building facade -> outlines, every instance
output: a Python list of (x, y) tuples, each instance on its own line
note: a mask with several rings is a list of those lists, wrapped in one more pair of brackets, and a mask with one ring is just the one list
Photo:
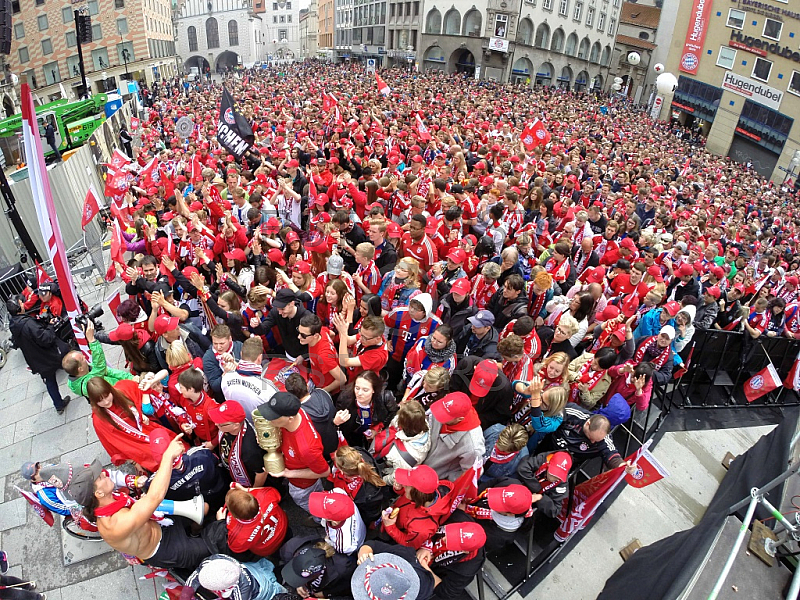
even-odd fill
[[(618, 76), (623, 79), (623, 92), (637, 103), (647, 103), (654, 88), (655, 73), (651, 67), (656, 64), (654, 56), (657, 47), (655, 43), (662, 10), (658, 6), (629, 2), (624, 2), (620, 13), (618, 29), (610, 67), (610, 77), (606, 84)], [(639, 62), (635, 65), (627, 61), (630, 53), (636, 53), (639, 57)]]
[(684, 125), (698, 127), (707, 135), (706, 149), (740, 163), (749, 164), (761, 174), (780, 184), (790, 175), (792, 159), (800, 148), (800, 54), (797, 47), (800, 36), (800, 12), (795, 2), (739, 0), (718, 5), (702, 0), (680, 0), (675, 31), (665, 67), (678, 78), (678, 86), (672, 97), (665, 99), (660, 118), (674, 118)]
[(334, 55), (335, 10), (335, 0), (318, 0), (318, 49), (318, 57), (333, 61)]
[[(262, 28), (262, 19), (266, 16), (254, 14), (250, 0), (185, 0), (177, 11), (175, 21), (175, 32), (178, 53), (183, 60), (184, 68), (191, 73), (193, 69), (198, 69), (201, 73), (212, 72), (219, 72), (241, 66), (249, 67), (255, 63), (266, 60), (268, 52), (265, 33)], [(261, 4), (267, 0), (260, 0)]]
[(308, 9), (302, 9), (299, 17), (300, 23), (301, 57), (304, 59), (315, 58), (317, 55), (319, 31), (318, 22), (318, 11), (317, 0), (312, 0)]
[(491, 0), (479, 7), (465, 0), (448, 5), (442, 4), (440, 0), (426, 0), (424, 6), (424, 24), (420, 44), (421, 60), (419, 65), (422, 70), (437, 69), (449, 72), (463, 72), (481, 79), (540, 85), (559, 86), (580, 91), (602, 87), (607, 78), (622, 0)]
[(334, 40), (335, 58), (337, 61), (350, 60), (352, 55), (353, 37), (353, 11), (356, 0), (334, 0)]
[(301, 52), (300, 25), (300, 0), (266, 0), (268, 10), (263, 17), (266, 37), (268, 56), (270, 61), (292, 61), (298, 58)]
[(75, 98), (79, 95), (81, 83), (74, 15), (76, 9), (83, 8), (92, 20), (92, 42), (82, 46), (87, 84), (91, 92), (115, 91), (120, 80), (126, 77), (149, 83), (179, 73), (173, 34), (172, 9), (170, 0), (89, 0), (85, 3), (58, 3), (35, 0), (13, 0), (12, 5), (12, 41), (11, 54), (5, 59), (10, 71), (29, 83), (38, 97), (44, 102), (62, 97), (62, 86), (68, 97)]

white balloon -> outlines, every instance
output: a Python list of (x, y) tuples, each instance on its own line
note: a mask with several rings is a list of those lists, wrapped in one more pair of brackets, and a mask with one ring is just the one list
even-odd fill
[(621, 89), (621, 84), (617, 83), (616, 83), (611, 86), (612, 91), (613, 90), (616, 91), (620, 91)]
[(676, 89), (678, 84), (678, 80), (672, 73), (664, 72), (659, 75), (656, 80), (656, 85), (659, 93), (665, 95), (672, 94)]
[(615, 77), (613, 81), (614, 81), (615, 84), (622, 84), (624, 80), (620, 77)]
[(654, 71), (659, 74), (665, 71), (665, 66), (661, 63), (656, 63), (654, 66)]
[(628, 63), (634, 66), (638, 65), (639, 64), (641, 60), (641, 56), (639, 53), (635, 52), (630, 52), (627, 57)]

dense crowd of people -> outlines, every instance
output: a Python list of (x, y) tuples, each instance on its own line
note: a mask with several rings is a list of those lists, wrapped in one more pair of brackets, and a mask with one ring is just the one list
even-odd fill
[[(57, 411), (66, 406), (53, 383), (59, 366), (68, 373), (71, 391), (90, 400), (95, 431), (115, 466), (133, 462), (138, 477), (90, 466), (26, 464), (22, 474), (65, 506), (76, 502), (109, 544), (136, 562), (189, 571), (188, 585), (224, 597), (265, 600), (286, 592), (304, 597), (391, 599), (461, 598), (487, 554), (510, 544), (522, 526), (552, 527), (566, 502), (569, 472), (593, 456), (612, 468), (623, 463), (609, 433), (649, 404), (653, 386), (666, 384), (681, 366), (698, 330), (741, 330), (748, 336), (799, 336), (796, 196), (688, 140), (680, 126), (654, 121), (619, 98), (475, 81), (458, 75), (386, 71), (387, 96), (380, 95), (372, 77), (357, 67), (308, 64), (230, 75), (224, 82), (256, 134), (252, 151), (239, 162), (216, 139), (221, 84), (198, 80), (188, 88), (171, 81), (148, 90), (146, 117), (131, 130), (134, 140), (129, 187), (112, 211), (123, 229), (126, 264), (116, 266), (127, 296), (115, 311), (116, 329), (86, 331), (92, 358), (59, 347), (41, 323), (63, 312), (54, 283), (9, 302), (13, 339), (48, 385)], [(162, 500), (184, 501), (203, 495), (205, 518), (202, 528), (156, 510)], [(296, 536), (284, 509), (291, 501), (308, 514), (316, 536)], [(115, 371), (104, 360), (103, 344), (122, 346), (127, 368)], [(175, 134), (175, 121), (190, 115), (196, 128), (186, 141)], [(541, 137), (527, 133), (536, 118), (547, 128)]]

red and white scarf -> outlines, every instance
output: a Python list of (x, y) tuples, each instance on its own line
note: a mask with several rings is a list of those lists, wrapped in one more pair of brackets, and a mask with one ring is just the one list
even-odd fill
[(131, 406), (130, 408), (137, 426), (133, 428), (125, 419), (111, 410), (106, 409), (106, 412), (118, 428), (126, 434), (136, 439), (136, 440), (149, 443), (149, 436), (142, 431), (142, 426), (139, 414), (135, 407)]
[(339, 468), (334, 468), (332, 474), (327, 478), (332, 482), (334, 486), (343, 490), (347, 493), (350, 498), (354, 499), (360, 490), (364, 482), (363, 478), (356, 476), (351, 477), (345, 475)]
[(591, 370), (593, 360), (587, 360), (581, 367), (578, 373), (578, 377), (571, 385), (571, 401), (576, 402), (578, 401), (580, 395), (580, 391), (578, 387), (581, 384), (586, 384), (591, 391), (602, 379), (606, 372), (607, 371), (602, 369), (597, 371)]
[[(248, 426), (247, 421), (244, 421), (240, 430), (236, 437), (232, 441), (228, 455), (228, 462), (229, 470), (235, 482), (245, 487), (250, 487), (252, 484), (245, 466), (241, 455), (242, 447), (242, 443)], [(218, 435), (221, 443), (224, 434), (220, 431)]]
[(569, 261), (567, 259), (563, 260), (560, 264), (556, 262), (555, 258), (550, 258), (546, 263), (545, 268), (548, 273), (552, 276), (554, 281), (558, 283), (566, 281), (569, 275), (570, 267)]
[[(634, 363), (637, 364), (641, 363), (646, 353), (652, 348), (657, 347), (657, 341), (658, 335), (647, 338), (636, 352), (634, 358)], [(656, 370), (661, 369), (669, 358), (670, 352), (670, 346), (668, 345), (665, 349), (661, 350), (657, 356), (649, 361), (653, 364)]]

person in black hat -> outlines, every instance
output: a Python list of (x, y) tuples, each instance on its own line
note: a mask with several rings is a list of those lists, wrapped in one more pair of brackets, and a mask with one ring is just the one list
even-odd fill
[(270, 421), (274, 427), (281, 427), (281, 451), (284, 457), (285, 469), (282, 473), (272, 473), (273, 477), (286, 477), (290, 495), (296, 504), (308, 512), (309, 495), (313, 492), (322, 490), (322, 479), (330, 475), (330, 469), (323, 452), (322, 440), (311, 419), (302, 408), (298, 397), (288, 392), (278, 392), (267, 402), (259, 406), (258, 411), (262, 417)]
[(54, 330), (40, 321), (29, 316), (22, 311), (22, 296), (14, 296), (7, 301), (6, 306), (9, 316), (9, 328), (13, 347), (20, 349), (32, 373), (39, 374), (43, 380), (56, 410), (59, 415), (63, 414), (71, 399), (69, 396), (62, 398), (56, 376), (57, 371), (62, 367), (62, 359), (69, 351), (67, 344), (56, 335)]
[(295, 589), (300, 596), (307, 598), (322, 593), (322, 597), (348, 597), (350, 590), (350, 581), (356, 566), (348, 556), (337, 553), (327, 542), (314, 538), (292, 538), (280, 550), (281, 560), (286, 563), (282, 570), (282, 577), (287, 587)]
[(273, 327), (277, 326), (283, 345), (283, 350), (290, 361), (294, 361), (307, 351), (305, 346), (300, 343), (297, 333), (301, 318), (306, 314), (310, 314), (298, 300), (295, 293), (291, 289), (283, 288), (276, 293), (272, 303), (272, 307), (264, 320), (255, 324), (251, 323), (252, 331), (257, 335), (266, 335)]

